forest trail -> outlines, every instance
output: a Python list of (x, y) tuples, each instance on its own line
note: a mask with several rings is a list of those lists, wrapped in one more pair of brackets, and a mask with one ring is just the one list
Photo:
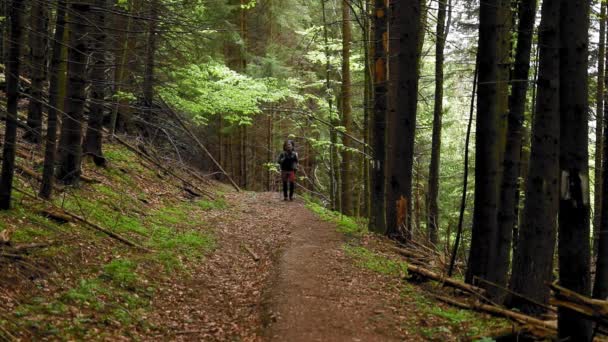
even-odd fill
[(389, 330), (378, 329), (377, 324), (371, 324), (370, 320), (378, 319), (385, 311), (384, 301), (374, 289), (361, 285), (366, 283), (365, 275), (351, 269), (343, 251), (344, 236), (336, 230), (336, 225), (321, 220), (312, 213), (300, 202), (284, 202), (274, 208), (286, 213), (290, 220), (288, 227), (291, 237), (280, 258), (274, 281), (268, 295), (271, 310), (270, 315), (274, 322), (269, 325), (267, 336), (269, 341), (386, 341), (397, 340), (388, 335)]
[(283, 202), (277, 193), (226, 193), (226, 198), (232, 207), (231, 214), (218, 216), (216, 221), (222, 223), (216, 232), (219, 248), (194, 270), (192, 279), (168, 284), (157, 297), (151, 320), (162, 327), (164, 340), (212, 340), (219, 341), (239, 339), (245, 341), (384, 341), (399, 340), (390, 336), (400, 330), (388, 325), (395, 320), (385, 318), (387, 299), (382, 297), (382, 284), (373, 273), (366, 272), (352, 264), (342, 248), (346, 236), (336, 230), (336, 225), (322, 220), (304, 206), (303, 201)]

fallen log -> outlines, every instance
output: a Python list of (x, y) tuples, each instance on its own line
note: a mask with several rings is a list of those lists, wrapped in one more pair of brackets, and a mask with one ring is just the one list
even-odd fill
[(590, 320), (595, 321), (599, 326), (608, 327), (608, 301), (590, 298), (558, 285), (554, 283), (548, 286), (554, 291), (554, 298), (550, 298), (550, 303), (555, 306), (568, 309), (578, 313), (586, 317)]
[(77, 215), (60, 208), (58, 208), (50, 201), (43, 199), (37, 197), (25, 191), (18, 188), (19, 187), (13, 187), (14, 190), (21, 193), (30, 198), (43, 201), (50, 204), (57, 211), (70, 218), (98, 231), (103, 233), (110, 237), (115, 239), (129, 246), (137, 248), (147, 252), (151, 252), (151, 250), (134, 242), (133, 242), (122, 236), (85, 219)]
[(464, 309), (479, 311), (487, 313), (495, 316), (507, 318), (523, 324), (530, 325), (537, 329), (553, 333), (554, 335), (557, 331), (557, 323), (554, 321), (545, 321), (520, 313), (510, 310), (491, 305), (485, 304), (478, 302), (470, 303), (466, 303), (447, 297), (437, 295), (433, 295), (433, 297), (445, 303)]
[(483, 295), (485, 291), (480, 288), (463, 282), (458, 280), (441, 275), (424, 268), (417, 266), (408, 264), (408, 272), (416, 274), (439, 282), (446, 286), (447, 286), (459, 289), (463, 291), (477, 295)]

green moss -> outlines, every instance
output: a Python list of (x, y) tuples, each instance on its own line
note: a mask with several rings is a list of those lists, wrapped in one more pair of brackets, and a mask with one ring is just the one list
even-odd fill
[(398, 276), (403, 275), (407, 275), (407, 263), (400, 261), (395, 261), (383, 256), (377, 254), (363, 247), (359, 247), (347, 245), (343, 247), (347, 254), (354, 258), (359, 266), (363, 267), (382, 274)]
[(136, 264), (132, 260), (124, 259), (116, 259), (103, 266), (103, 272), (102, 277), (106, 277), (116, 285), (120, 287), (127, 288), (136, 288), (139, 280), (139, 277), (135, 271), (136, 269)]

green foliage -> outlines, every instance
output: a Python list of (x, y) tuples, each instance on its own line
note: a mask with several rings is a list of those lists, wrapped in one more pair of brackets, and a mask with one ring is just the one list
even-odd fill
[(229, 125), (251, 125), (253, 115), (261, 113), (261, 105), (298, 98), (297, 93), (292, 90), (296, 85), (295, 80), (286, 80), (280, 81), (274, 78), (255, 78), (238, 73), (219, 63), (211, 62), (206, 64), (193, 64), (171, 71), (170, 76), (173, 82), (159, 89), (159, 91), (164, 99), (181, 111), (189, 113), (195, 121), (201, 124), (206, 124), (212, 116), (222, 115)]
[(355, 259), (358, 265), (364, 268), (386, 275), (399, 276), (403, 276), (407, 275), (407, 264), (402, 261), (395, 261), (381, 255), (375, 253), (366, 248), (348, 245), (344, 245), (344, 249), (347, 254)]

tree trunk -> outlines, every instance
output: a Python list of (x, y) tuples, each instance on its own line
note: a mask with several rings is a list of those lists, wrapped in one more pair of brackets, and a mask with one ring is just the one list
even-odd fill
[(412, 204), (412, 173), (416, 120), (419, 71), (418, 65), (419, 59), (418, 46), (420, 38), (420, 19), (421, 11), (420, 0), (400, 0), (392, 2), (390, 39), (396, 43), (390, 46), (391, 60), (390, 64), (391, 80), (391, 97), (389, 112), (387, 174), (388, 181), (387, 196), (387, 234), (391, 237), (408, 239), (411, 235), (411, 215), (408, 215)]
[[(597, 248), (595, 255), (597, 258), (595, 280), (593, 290), (593, 298), (607, 300), (608, 294), (608, 201), (604, 200), (608, 198), (608, 169), (604, 168), (603, 165), (608, 165), (608, 138), (608, 125), (605, 121), (603, 124), (603, 136), (596, 137), (596, 145), (599, 140), (603, 146), (601, 148), (603, 156), (602, 167), (598, 167), (597, 151), (596, 147), (596, 176), (598, 169), (601, 169), (601, 178), (596, 178), (596, 189), (598, 183), (601, 184), (601, 193), (595, 192), (596, 205), (598, 203), (597, 199), (602, 198), (599, 202), (601, 210), (596, 209), (594, 219), (600, 216), (600, 223), (594, 226), (594, 249)], [(606, 120), (606, 114), (604, 111), (602, 119)], [(605, 10), (605, 3), (602, 2), (602, 9)], [(598, 98), (598, 110), (600, 105), (599, 104), (602, 100)], [(606, 61), (600, 61), (600, 64), (608, 62), (608, 58)], [(598, 122), (601, 120), (598, 114)], [(601, 125), (597, 124), (598, 128)]]
[(65, 68), (66, 62), (62, 57), (67, 49), (66, 32), (66, 0), (57, 0), (57, 6), (56, 21), (52, 52), (52, 57), (50, 67), (49, 102), (47, 124), (47, 131), (45, 143), (45, 154), (42, 181), (39, 195), (43, 198), (50, 199), (54, 180), (54, 171), (56, 155), (57, 127), (57, 113), (63, 111), (63, 97), (59, 96), (65, 93)]
[(88, 49), (87, 42), (87, 30), (90, 5), (80, 3), (70, 4), (71, 13), (75, 14), (70, 19), (70, 43), (68, 55), (68, 81), (66, 103), (66, 113), (63, 115), (59, 148), (60, 165), (58, 171), (57, 177), (66, 184), (78, 184), (81, 172), (82, 142), (82, 132), (83, 112), (86, 95), (85, 91), (87, 82), (86, 65)]
[(443, 106), (443, 79), (444, 73), (443, 69), (444, 57), (444, 50), (446, 38), (445, 33), (446, 29), (445, 25), (447, 14), (446, 0), (438, 0), (438, 6), (436, 30), (435, 69), (435, 88), (432, 138), (431, 159), (429, 169), (428, 198), (428, 217), (427, 226), (429, 238), (432, 245), (436, 245), (438, 241), (439, 213), (438, 203), (439, 183), (439, 173), (441, 142), (441, 137)]
[[(519, 230), (518, 245), (513, 257), (513, 268), (510, 286), (511, 290), (546, 305), (550, 294), (545, 284), (551, 281), (556, 232), (556, 222), (558, 206), (559, 162), (559, 142), (560, 138), (559, 115), (559, 84), (560, 80), (559, 57), (559, 50), (554, 47), (559, 45), (559, 0), (544, 0), (542, 7), (542, 18), (539, 30), (539, 47), (540, 51), (539, 72), (537, 84), (538, 92), (537, 105), (534, 118), (530, 164), (525, 195), (525, 204), (522, 215), (522, 224)], [(517, 308), (526, 313), (537, 313), (545, 309), (534, 305), (528, 301), (516, 296), (509, 296), (507, 301), (509, 306)]]
[(506, 149), (504, 154), (503, 173), (499, 202), (497, 240), (495, 239), (496, 261), (492, 269), (491, 280), (502, 287), (506, 286), (510, 260), (513, 231), (517, 222), (518, 188), (518, 179), (520, 175), (520, 162), (523, 124), (530, 67), (530, 58), (536, 10), (536, 0), (521, 0), (518, 10), (519, 21), (516, 52), (511, 95), (509, 99), (509, 108), (507, 128)]
[[(106, 34), (104, 29), (99, 29), (94, 31), (93, 36), (94, 36), (92, 60), (93, 64), (91, 72), (91, 99), (90, 110), (87, 129), (84, 144), (84, 154), (92, 157), (95, 164), (99, 166), (105, 165), (105, 161), (102, 150), (102, 137), (105, 90), (106, 79), (105, 75), (106, 63), (105, 59), (106, 45)], [(105, 28), (105, 12), (107, 9), (107, 0), (96, 0), (95, 26), (101, 28)]]
[(473, 283), (475, 276), (486, 280), (493, 261), (493, 244), (496, 237), (497, 227), (497, 209), (499, 173), (499, 143), (497, 138), (499, 134), (498, 127), (499, 120), (497, 107), (498, 101), (496, 80), (498, 76), (498, 69), (497, 42), (499, 38), (499, 26), (497, 22), (497, 17), (500, 0), (481, 1), (480, 10), (479, 39), (478, 50), (479, 72), (476, 133), (475, 188), (473, 223), (470, 250), (466, 275), (466, 282)]
[(385, 174), (385, 160), (387, 101), (387, 77), (388, 67), (387, 54), (389, 41), (388, 36), (387, 8), (385, 0), (375, 0), (374, 19), (374, 36), (373, 59), (374, 90), (373, 101), (374, 105), (373, 112), (371, 141), (372, 153), (373, 157), (371, 175), (370, 207), (369, 230), (378, 233), (382, 234), (386, 232)]
[(20, 59), (19, 61), (22, 35), (22, 19), (24, 8), (24, 1), (20, 0), (12, 0), (8, 8), (9, 31), (8, 38), (8, 51), (6, 73), (7, 121), (6, 122), (2, 160), (2, 168), (0, 176), (0, 210), (6, 210), (10, 209), (13, 178), (14, 175), (17, 131), (17, 107), (19, 91)]
[(31, 31), (29, 35), (31, 70), (31, 94), (28, 110), (27, 123), (28, 129), (23, 138), (32, 143), (37, 144), (41, 142), (42, 136), (43, 83), (45, 79), (46, 52), (48, 17), (47, 5), (41, 1), (33, 1), (30, 16), (31, 26)]
[(596, 98), (596, 112), (595, 149), (594, 198), (593, 233), (593, 255), (597, 256), (598, 252), (598, 248), (600, 225), (602, 202), (602, 171), (603, 167), (602, 158), (602, 152), (603, 146), (602, 139), (602, 135), (604, 119), (604, 107), (605, 65), (606, 61), (605, 54), (606, 18), (606, 3), (601, 0), (600, 17), (599, 47), (598, 60), (598, 72)]
[(158, 0), (152, 0), (150, 4), (150, 14), (148, 20), (148, 32), (146, 52), (144, 76), (143, 89), (144, 113), (144, 123), (146, 132), (150, 130), (149, 124), (154, 120), (153, 116), (153, 112), (154, 80), (155, 57), (157, 42), (158, 10), (159, 5)]
[[(561, 136), (560, 153), (561, 187), (559, 210), (559, 282), (561, 286), (583, 295), (590, 295), (590, 240), (589, 217), (590, 212), (588, 170), (588, 77), (587, 73), (588, 57), (589, 0), (561, 0), (560, 39), (560, 118)], [(591, 336), (591, 323), (575, 312), (561, 307), (558, 311), (558, 322), (559, 338), (574, 341), (589, 341)]]
[(353, 216), (353, 172), (355, 168), (353, 163), (352, 152), (348, 149), (353, 147), (353, 143), (349, 135), (353, 134), (351, 96), (350, 52), (352, 36), (350, 18), (350, 8), (348, 4), (348, 0), (342, 0), (342, 82), (341, 86), (342, 106), (342, 125), (348, 134), (342, 136), (343, 147), (341, 155), (341, 181), (342, 179), (341, 193), (342, 213), (349, 216)]

